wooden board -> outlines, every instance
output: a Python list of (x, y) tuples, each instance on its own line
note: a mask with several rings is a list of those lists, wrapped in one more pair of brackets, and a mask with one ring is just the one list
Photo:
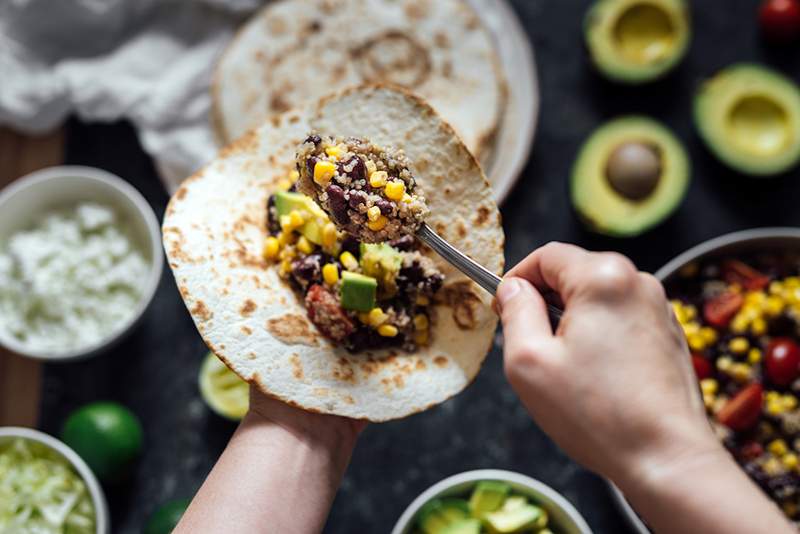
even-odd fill
[[(41, 364), (37, 361), (24, 358), (10, 353), (0, 347), (0, 426), (19, 426), (36, 427), (38, 418), (41, 383)], [(7, 129), (0, 128), (0, 188), (4, 187), (12, 181), (28, 173), (41, 168), (59, 164), (63, 161), (63, 130), (59, 129), (52, 133), (36, 137), (24, 136)]]

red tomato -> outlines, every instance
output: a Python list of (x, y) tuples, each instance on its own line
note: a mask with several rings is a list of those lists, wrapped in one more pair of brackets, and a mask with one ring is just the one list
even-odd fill
[(698, 380), (702, 380), (706, 378), (711, 378), (713, 369), (710, 363), (707, 359), (700, 355), (696, 354), (691, 355), (693, 367)]
[(739, 456), (746, 461), (754, 460), (760, 456), (764, 453), (764, 448), (760, 443), (753, 441), (749, 441), (741, 446), (739, 450)]
[(735, 396), (726, 403), (717, 415), (717, 418), (719, 422), (735, 431), (745, 431), (755, 425), (761, 415), (763, 398), (763, 389), (760, 383), (753, 383), (740, 390)]
[(762, 4), (759, 13), (759, 19), (763, 31), (768, 38), (778, 41), (789, 41), (798, 37), (800, 33), (800, 1), (796, 0), (765, 0)]
[(769, 285), (770, 278), (757, 270), (742, 262), (737, 260), (728, 260), (722, 263), (722, 274), (725, 281), (730, 284), (736, 283), (748, 290), (754, 291), (763, 289)]
[(743, 303), (743, 298), (739, 293), (725, 292), (705, 302), (703, 312), (705, 321), (709, 324), (718, 328), (726, 328), (728, 324), (733, 317), (739, 310)]
[(771, 381), (779, 385), (787, 385), (794, 381), (800, 373), (800, 348), (797, 343), (787, 338), (776, 338), (768, 345), (765, 363), (767, 374)]

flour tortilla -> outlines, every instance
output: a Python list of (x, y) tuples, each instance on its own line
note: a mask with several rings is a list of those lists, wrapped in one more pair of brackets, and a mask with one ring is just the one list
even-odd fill
[(400, 89), (372, 85), (347, 90), (302, 110), (284, 113), (222, 150), (215, 161), (183, 183), (168, 206), (163, 227), (165, 250), (184, 300), (206, 344), (240, 376), (270, 395), (307, 410), (383, 422), (420, 412), (458, 393), (475, 377), (492, 343), (497, 320), (490, 308), (491, 296), (429, 252), (446, 277), (433, 311), (432, 344), (412, 354), (389, 349), (351, 354), (324, 338), (307, 319), (302, 300), (261, 256), (265, 236), (266, 204), (268, 196), (293, 167), (295, 147), (312, 130), (328, 134), (366, 137), (381, 145), (404, 149), (431, 206), (430, 224), (455, 245), (498, 274), (502, 273), (504, 237), (498, 211), (482, 169), (450, 127), (423, 101)]
[(457, 131), (473, 154), (480, 158), (488, 153), (504, 107), (504, 85), (492, 38), (465, 0), (283, 0), (269, 4), (246, 24), (221, 58), (216, 68), (212, 89), (213, 106), (212, 117), (217, 135), (223, 143), (228, 143), (275, 114), (315, 102), (324, 95), (360, 83), (388, 83), (406, 87), (427, 100)]

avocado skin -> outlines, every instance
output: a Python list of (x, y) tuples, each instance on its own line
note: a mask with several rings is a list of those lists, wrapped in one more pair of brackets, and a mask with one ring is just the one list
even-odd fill
[(613, 41), (613, 32), (610, 28), (618, 17), (620, 9), (627, 5), (635, 5), (645, 3), (638, 0), (596, 0), (586, 13), (583, 20), (583, 30), (585, 47), (593, 64), (600, 74), (617, 83), (634, 85), (652, 82), (662, 78), (679, 65), (687, 53), (691, 39), (691, 16), (689, 6), (685, 0), (654, 0), (646, 4), (663, 6), (665, 11), (670, 14), (677, 34), (671, 53), (666, 59), (650, 64), (636, 64), (627, 61), (617, 53)]

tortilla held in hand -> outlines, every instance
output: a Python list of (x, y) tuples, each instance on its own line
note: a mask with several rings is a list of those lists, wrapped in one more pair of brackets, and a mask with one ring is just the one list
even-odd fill
[[(269, 395), (306, 410), (374, 421), (387, 421), (423, 411), (457, 394), (473, 380), (492, 344), (497, 319), (491, 309), (491, 296), (424, 247), (417, 249), (443, 278), (430, 301), (425, 303), (427, 335), (417, 343), (368, 345), (360, 350), (336, 341), (312, 320), (303, 291), (284, 267), (292, 261), (274, 260), (275, 250), (267, 253), (274, 229), (269, 228), (268, 203), (295, 173), (297, 148), (307, 142), (310, 134), (341, 138), (361, 138), (405, 153), (431, 210), (426, 220), (443, 237), (494, 272), (502, 273), (504, 236), (490, 187), (479, 165), (449, 125), (442, 120), (427, 103), (399, 88), (364, 86), (343, 91), (304, 109), (283, 113), (222, 150), (214, 161), (184, 182), (167, 207), (163, 228), (165, 249), (182, 297), (207, 345), (240, 376)], [(335, 282), (327, 280), (312, 286), (335, 304)], [(324, 249), (308, 238), (302, 235), (285, 248)], [(366, 328), (370, 313), (350, 313), (356, 328)], [(337, 262), (338, 248), (327, 255), (328, 261)], [(294, 216), (284, 217), (287, 226)]]

